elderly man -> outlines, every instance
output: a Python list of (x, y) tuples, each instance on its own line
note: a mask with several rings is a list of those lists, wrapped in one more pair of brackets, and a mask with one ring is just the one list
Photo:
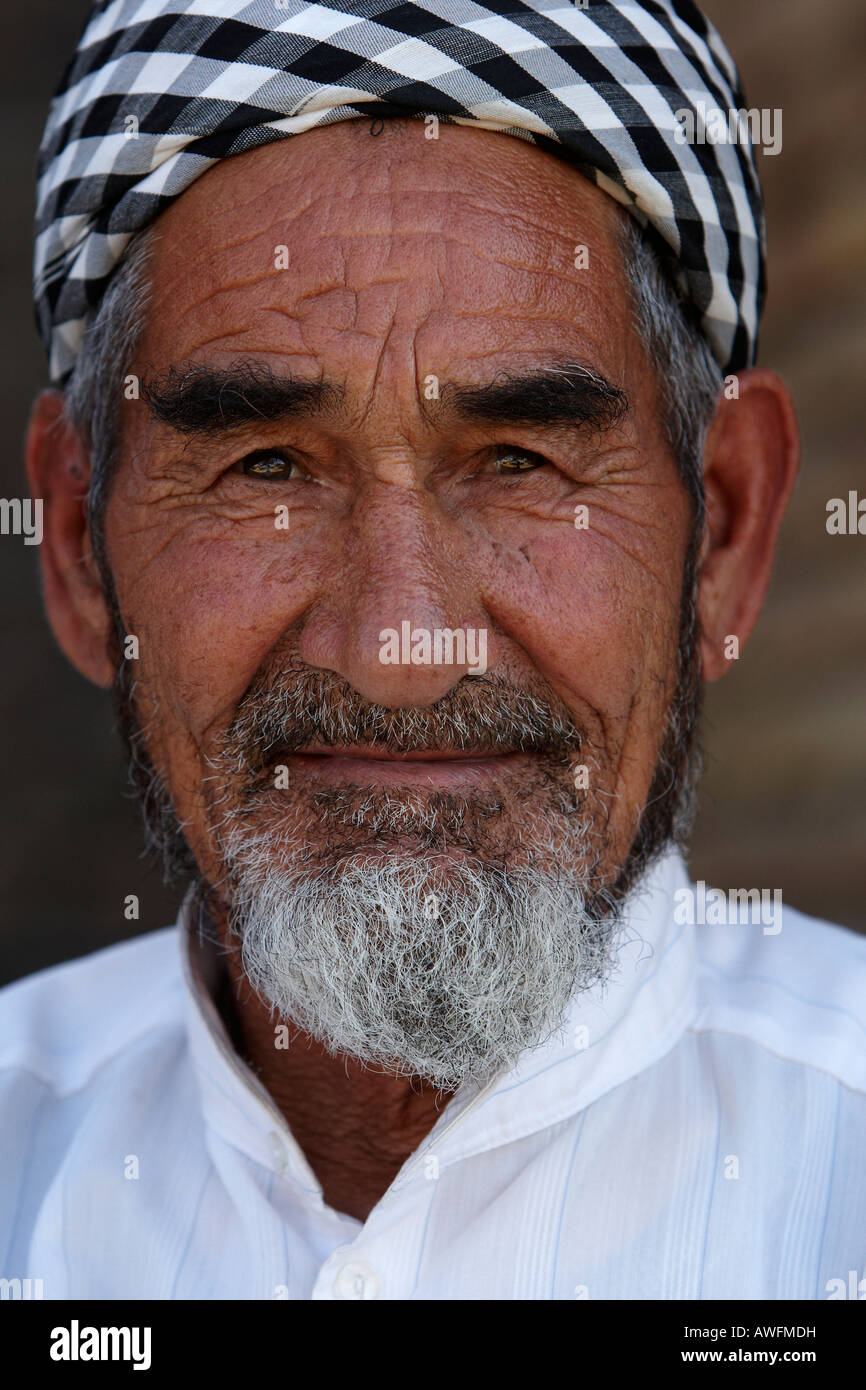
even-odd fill
[[(865, 1262), (866, 952), (857, 936), (783, 909), (776, 890), (718, 893), (690, 885), (681, 854), (692, 816), (700, 685), (727, 672), (757, 622), (799, 456), (794, 410), (782, 380), (752, 365), (763, 290), (763, 223), (742, 92), (719, 35), (681, 0), (514, 4), (120, 0), (95, 13), (51, 110), (40, 160), (35, 297), (54, 382), (34, 406), (27, 452), (33, 493), (46, 503), (42, 568), (48, 619), (65, 654), (92, 682), (114, 689), (152, 848), (190, 885), (178, 925), (18, 983), (1, 997), (4, 1276), (43, 1280), (44, 1297), (295, 1299), (825, 1298)], [(728, 138), (685, 139), (683, 111), (733, 111)]]

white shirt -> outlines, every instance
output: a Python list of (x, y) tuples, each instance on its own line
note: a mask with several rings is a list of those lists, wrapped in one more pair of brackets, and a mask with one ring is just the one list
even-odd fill
[(319, 1183), (276, 1106), (233, 1049), (211, 996), (215, 961), (185, 922), (20, 981), (0, 994), (0, 1277), (38, 1280), (43, 1298), (186, 1299), (820, 1299), (866, 1295), (866, 1081), (866, 940), (784, 907), (780, 930), (756, 924), (688, 925), (678, 919), (688, 879), (680, 856), (671, 854), (656, 868), (629, 908), (630, 935), (612, 983), (576, 999), (566, 1030), (484, 1088), (460, 1090), (364, 1223), (324, 1205)]

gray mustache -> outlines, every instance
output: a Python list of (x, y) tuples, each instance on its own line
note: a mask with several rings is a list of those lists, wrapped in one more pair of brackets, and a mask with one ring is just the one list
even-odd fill
[(221, 739), (223, 754), (242, 761), (252, 772), (263, 769), (276, 752), (291, 754), (317, 744), (339, 747), (366, 746), (394, 753), (415, 753), (430, 749), (470, 753), (533, 753), (564, 757), (583, 746), (586, 736), (561, 703), (515, 688), (495, 673), (465, 678), (431, 706), (391, 708), (366, 701), (348, 682), (334, 674), (306, 669), (281, 671), (257, 678), (240, 701), (235, 717)]

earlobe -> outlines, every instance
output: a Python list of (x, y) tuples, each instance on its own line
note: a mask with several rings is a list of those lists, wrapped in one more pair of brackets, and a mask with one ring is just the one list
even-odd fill
[(738, 658), (757, 621), (768, 589), (779, 531), (799, 468), (799, 435), (793, 403), (787, 387), (777, 373), (765, 369), (751, 369), (739, 374), (737, 398), (720, 399), (704, 450), (704, 481), (707, 510), (707, 525), (698, 596), (703, 679), (718, 680)]
[(89, 453), (63, 414), (63, 396), (59, 391), (47, 389), (38, 396), (31, 412), (26, 447), (28, 480), (33, 498), (43, 500), (43, 537), (39, 552), (45, 605), (52, 631), (65, 655), (86, 678), (106, 689), (112, 684), (114, 673), (109, 656), (110, 616), (92, 554), (85, 507), (90, 475)]

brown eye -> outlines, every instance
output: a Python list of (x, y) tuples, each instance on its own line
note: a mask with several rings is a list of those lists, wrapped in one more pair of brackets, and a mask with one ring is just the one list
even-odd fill
[(532, 454), (516, 450), (509, 450), (498, 455), (494, 461), (495, 471), (501, 474), (511, 475), (533, 471), (543, 466), (544, 460)]
[(298, 475), (292, 472), (300, 467), (295, 461), (273, 451), (262, 451), (247, 455), (234, 466), (246, 476), (265, 481), (286, 481)]

